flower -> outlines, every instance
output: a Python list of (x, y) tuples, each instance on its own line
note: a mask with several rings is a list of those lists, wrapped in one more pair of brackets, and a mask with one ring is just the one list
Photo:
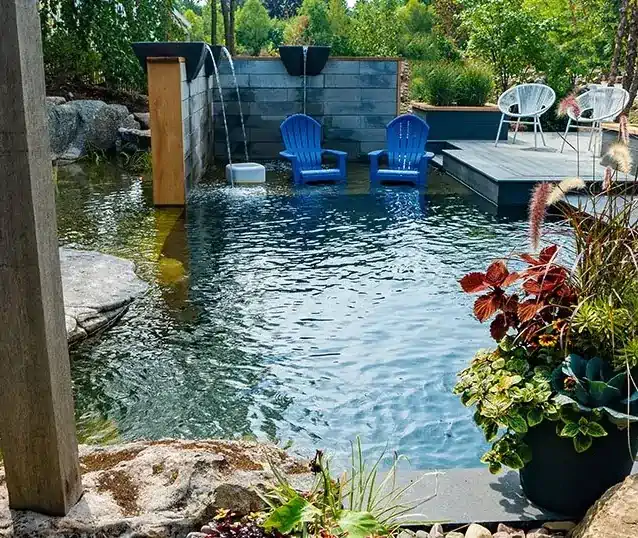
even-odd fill
[(603, 166), (609, 167), (624, 173), (629, 173), (631, 168), (632, 161), (628, 146), (622, 142), (616, 142), (610, 145), (606, 153), (602, 158), (600, 162)]
[(629, 128), (628, 119), (626, 114), (622, 114), (619, 118), (619, 138), (625, 145), (629, 145)]
[(580, 190), (585, 188), (585, 182), (581, 178), (576, 177), (572, 178), (568, 178), (563, 180), (553, 188), (547, 200), (546, 204), (548, 207), (555, 204), (560, 201), (563, 200), (566, 194), (574, 190)]
[(610, 167), (606, 167), (604, 172), (602, 188), (603, 192), (607, 192), (611, 190), (613, 184), (613, 180), (614, 172)]
[(571, 113), (575, 118), (579, 117), (581, 113), (581, 109), (576, 96), (573, 93), (563, 98), (559, 104), (557, 114), (559, 117), (564, 116), (571, 112)]
[(564, 389), (565, 390), (570, 392), (574, 390), (578, 382), (576, 377), (572, 376), (568, 376), (564, 379), (563, 383)]
[(541, 233), (541, 229), (545, 219), (547, 203), (553, 189), (553, 187), (550, 183), (544, 182), (536, 185), (533, 192), (529, 208), (529, 218), (530, 238), (532, 247), (535, 251), (539, 245)]
[(544, 334), (540, 336), (539, 335), (538, 341), (539, 339), (539, 344), (543, 347), (554, 347), (558, 341), (558, 338), (554, 335), (548, 334)]

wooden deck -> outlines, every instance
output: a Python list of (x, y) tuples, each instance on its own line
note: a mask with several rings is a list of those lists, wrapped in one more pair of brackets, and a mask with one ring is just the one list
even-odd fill
[[(561, 137), (556, 133), (546, 133), (547, 148), (543, 146), (539, 135), (538, 139), (539, 147), (535, 150), (533, 140), (533, 133), (519, 133), (515, 145), (511, 142), (512, 134), (508, 143), (502, 142), (496, 148), (493, 141), (467, 140), (451, 140), (434, 162), (464, 184), (495, 205), (515, 206), (527, 204), (533, 187), (538, 181), (548, 181), (557, 182), (569, 177), (579, 176), (587, 182), (602, 180), (604, 167), (599, 164), (600, 158), (587, 151), (588, 135), (581, 133), (577, 144), (583, 149), (578, 153), (566, 144), (564, 152), (560, 153)], [(576, 147), (576, 133), (567, 138)]]

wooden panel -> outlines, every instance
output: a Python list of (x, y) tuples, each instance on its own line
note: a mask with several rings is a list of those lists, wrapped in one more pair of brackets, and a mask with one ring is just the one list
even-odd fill
[(185, 62), (183, 58), (147, 58), (148, 70), (149, 104), (150, 113), (152, 146), (153, 183), (153, 201), (156, 206), (183, 206), (185, 202), (185, 177), (182, 109), (182, 95), (181, 64)]
[(65, 515), (82, 494), (75, 427), (69, 358), (67, 346), (55, 211), (55, 205), (45, 103), (45, 89), (39, 18), (36, 1), (6, 0), (0, 6), (0, 24), (2, 30), (0, 58), (0, 185), (0, 328), (0, 444), (2, 449), (10, 507), (16, 510), (31, 510), (57, 516)]

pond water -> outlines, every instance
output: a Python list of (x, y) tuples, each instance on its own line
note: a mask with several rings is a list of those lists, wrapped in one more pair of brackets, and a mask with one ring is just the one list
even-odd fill
[(351, 166), (348, 187), (291, 188), (288, 174), (270, 171), (267, 187), (230, 188), (212, 179), (193, 192), (187, 211), (152, 209), (149, 179), (126, 175), (110, 165), (74, 166), (59, 169), (57, 183), (59, 235), (63, 245), (104, 251), (134, 260), (141, 276), (152, 284), (150, 292), (135, 302), (120, 323), (99, 337), (72, 350), (72, 370), (77, 409), (84, 440), (101, 441), (118, 434), (122, 439), (174, 437), (250, 437), (275, 441), (305, 455), (324, 447), (341, 458), (349, 452), (349, 442), (359, 434), (367, 451), (395, 450), (407, 456), (415, 468), (477, 467), (485, 445), (468, 412), (452, 393), (456, 372), (466, 365), (478, 348), (491, 345), (488, 329), (471, 316), (472, 297), (462, 294), (456, 281), (468, 271), (481, 270), (494, 258), (526, 246), (526, 222), (498, 217), (485, 210), (474, 195), (448, 176), (433, 172), (426, 193), (402, 186), (370, 189), (366, 167)]

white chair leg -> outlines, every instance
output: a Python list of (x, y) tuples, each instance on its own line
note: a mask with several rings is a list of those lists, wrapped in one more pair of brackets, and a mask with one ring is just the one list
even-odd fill
[(592, 151), (592, 143), (594, 138), (594, 134), (596, 129), (596, 122), (593, 122), (591, 126), (590, 136), (589, 138), (588, 151)]
[(537, 120), (535, 116), (534, 118), (533, 124), (534, 128), (534, 146), (536, 150), (537, 148)]
[(497, 148), (500, 137), (500, 135), (505, 117), (505, 114), (502, 114), (498, 129), (495, 144), (495, 148), (496, 146)]
[(520, 118), (518, 118), (516, 124), (514, 133), (512, 141), (513, 145), (516, 141), (516, 138), (519, 131), (520, 125)]
[(545, 147), (547, 146), (544, 136), (544, 134), (540, 120), (540, 117), (537, 118), (538, 124), (538, 126), (541, 137), (542, 142)]
[(572, 119), (570, 118), (569, 117), (567, 124), (566, 129), (564, 134), (562, 143), (560, 151), (562, 153), (564, 150), (565, 145), (569, 130), (571, 126)]

